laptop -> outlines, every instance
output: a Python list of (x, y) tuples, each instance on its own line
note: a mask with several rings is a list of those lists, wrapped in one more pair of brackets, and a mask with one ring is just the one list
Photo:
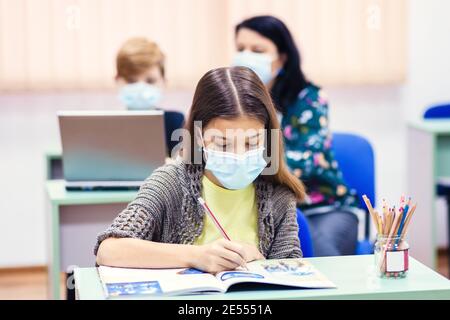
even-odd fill
[(63, 172), (67, 190), (137, 190), (148, 176), (157, 168), (164, 164), (166, 155), (165, 131), (164, 126), (164, 112), (160, 110), (150, 111), (63, 111), (58, 113), (60, 131), (63, 154)]

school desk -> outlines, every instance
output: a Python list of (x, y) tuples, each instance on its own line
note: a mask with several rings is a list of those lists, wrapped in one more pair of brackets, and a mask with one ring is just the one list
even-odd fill
[(416, 120), (408, 123), (407, 134), (407, 156), (406, 160), (407, 170), (407, 194), (411, 196), (418, 204), (417, 208), (409, 228), (408, 233), (411, 254), (424, 264), (436, 270), (437, 266), (437, 241), (436, 239), (437, 229), (435, 203), (436, 197), (436, 186), (439, 178), (444, 177), (450, 177), (450, 120)]
[[(140, 296), (132, 299), (217, 299), (221, 300), (234, 299), (450, 299), (450, 281), (411, 257), (409, 275), (403, 279), (381, 279), (374, 275), (374, 255), (359, 255), (357, 256), (347, 256), (312, 258), (305, 258), (310, 262), (338, 287), (334, 289), (271, 289), (259, 286), (253, 290), (245, 289), (237, 290), (223, 294), (162, 297)], [(76, 297), (81, 300), (90, 300), (105, 299), (96, 268), (78, 268), (74, 270)]]
[(63, 180), (47, 180), (46, 185), (46, 191), (49, 200), (47, 214), (47, 250), (49, 290), (49, 296), (54, 299), (59, 299), (61, 295), (59, 284), (61, 272), (69, 272), (72, 266), (88, 267), (96, 265), (93, 250), (97, 234), (106, 229), (117, 215), (125, 208), (127, 204), (135, 198), (137, 191), (92, 191), (88, 192), (78, 191), (66, 191)]
[[(74, 266), (91, 266), (95, 264), (93, 248), (97, 234), (106, 229), (117, 215), (125, 208), (127, 204), (135, 198), (137, 191), (66, 191), (62, 175), (62, 157), (59, 148), (48, 149), (45, 155), (47, 172), (46, 190), (49, 201), (49, 207), (47, 217), (47, 250), (49, 289), (49, 296), (58, 300), (61, 296), (59, 284), (61, 272), (70, 273)], [(166, 158), (166, 163), (173, 160)]]

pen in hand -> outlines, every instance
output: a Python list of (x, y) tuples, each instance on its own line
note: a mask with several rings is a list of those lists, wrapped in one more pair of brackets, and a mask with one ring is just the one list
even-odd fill
[[(231, 241), (230, 237), (228, 235), (225, 230), (221, 225), (218, 220), (212, 212), (202, 197), (199, 197), (198, 200), (200, 204), (201, 204), (205, 211), (211, 219), (216, 227), (224, 238), (230, 241)], [(240, 266), (246, 270), (248, 270), (248, 268), (246, 265), (245, 260), (243, 265)]]

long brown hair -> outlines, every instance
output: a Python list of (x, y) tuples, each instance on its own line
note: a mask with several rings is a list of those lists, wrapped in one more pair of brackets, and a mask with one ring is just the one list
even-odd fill
[(266, 131), (266, 150), (271, 150), (271, 140), (269, 136), (271, 132), (277, 132), (277, 154), (271, 155), (272, 161), (277, 161), (278, 171), (272, 175), (261, 175), (264, 179), (273, 183), (287, 186), (296, 196), (298, 200), (303, 200), (305, 193), (304, 187), (300, 180), (289, 172), (284, 160), (284, 153), (283, 142), (275, 109), (271, 98), (266, 88), (259, 78), (251, 69), (244, 67), (224, 67), (208, 71), (200, 80), (197, 85), (189, 115), (184, 127), (189, 133), (189, 139), (184, 140), (183, 151), (184, 158), (191, 161), (198, 156), (201, 147), (195, 137), (195, 122), (200, 122), (205, 128), (211, 120), (217, 117), (231, 119), (244, 115), (255, 118), (264, 123)]

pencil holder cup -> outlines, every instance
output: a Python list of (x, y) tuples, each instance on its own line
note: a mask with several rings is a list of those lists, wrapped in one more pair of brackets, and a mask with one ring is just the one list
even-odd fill
[(409, 267), (409, 245), (404, 238), (398, 236), (390, 237), (383, 235), (378, 235), (374, 250), (376, 272), (379, 277), (393, 279), (406, 278)]

